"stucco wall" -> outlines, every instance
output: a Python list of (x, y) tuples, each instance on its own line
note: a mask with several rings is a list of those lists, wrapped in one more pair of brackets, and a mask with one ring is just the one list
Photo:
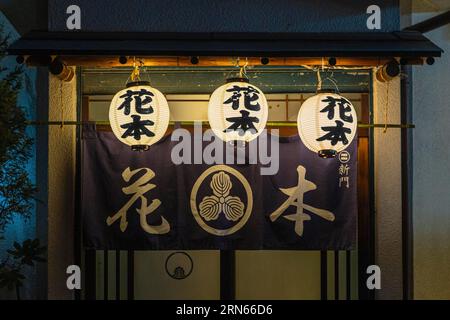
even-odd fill
[[(75, 184), (76, 127), (72, 125), (62, 126), (50, 126), (48, 130), (48, 253), (48, 299), (72, 299), (72, 292), (66, 288), (66, 268), (73, 264), (74, 208)], [(69, 83), (61, 81), (49, 74), (49, 121), (70, 120), (76, 120), (76, 105), (77, 101), (76, 78)]]
[[(375, 179), (376, 241), (376, 263), (381, 269), (381, 289), (377, 293), (378, 299), (402, 299), (402, 246), (401, 221), (402, 215), (401, 192), (401, 133), (399, 129), (389, 129), (385, 132), (381, 129), (375, 129), (374, 142)], [(396, 79), (387, 83), (374, 82), (374, 123), (385, 123), (386, 102), (387, 104), (387, 123), (400, 123), (400, 79)]]
[[(450, 133), (450, 91), (448, 87), (450, 83), (450, 24), (425, 34), (446, 52), (433, 66), (413, 67), (413, 117), (416, 128), (413, 132), (413, 213), (414, 235), (414, 299), (450, 299), (450, 153), (449, 149)], [(437, 12), (430, 14), (426, 13), (413, 15), (413, 23), (417, 23), (437, 14)]]

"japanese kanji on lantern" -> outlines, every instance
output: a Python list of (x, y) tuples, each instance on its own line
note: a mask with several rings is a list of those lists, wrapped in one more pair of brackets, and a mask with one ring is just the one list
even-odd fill
[(208, 109), (208, 118), (211, 128), (218, 137), (224, 141), (244, 141), (248, 142), (256, 138), (264, 129), (267, 121), (268, 113), (268, 108), (266, 98), (260, 89), (249, 83), (248, 78), (233, 78), (227, 80), (227, 83), (216, 89), (210, 97)]
[(357, 115), (355, 109), (349, 100), (344, 97), (332, 92), (319, 92), (319, 93), (307, 99), (302, 105), (298, 114), (297, 123), (299, 135), (302, 141), (309, 150), (317, 153), (320, 157), (325, 158), (333, 157), (339, 152), (347, 148), (353, 140), (355, 136), (357, 128)]
[(140, 151), (148, 150), (149, 146), (159, 141), (164, 135), (168, 127), (169, 121), (170, 113), (167, 101), (162, 93), (149, 85), (148, 81), (136, 81), (128, 83), (126, 88), (118, 92), (112, 99), (109, 112), (109, 119), (112, 130), (116, 137), (122, 142), (130, 146), (133, 150)]

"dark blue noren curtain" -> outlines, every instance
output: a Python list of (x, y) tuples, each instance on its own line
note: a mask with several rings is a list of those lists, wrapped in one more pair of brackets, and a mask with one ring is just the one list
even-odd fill
[[(279, 138), (279, 168), (275, 175), (261, 175), (261, 169), (266, 168), (271, 164), (251, 164), (249, 151), (241, 153), (241, 164), (174, 164), (171, 158), (172, 149), (180, 142), (172, 141), (170, 134), (144, 152), (136, 152), (116, 139), (112, 132), (97, 131), (94, 126), (84, 126), (83, 131), (82, 204), (84, 244), (87, 248), (106, 249), (164, 250), (169, 249), (274, 249), (307, 250), (338, 250), (353, 249), (356, 237), (357, 197), (357, 139), (345, 150), (332, 159), (322, 159), (305, 147), (298, 136)], [(239, 154), (238, 150), (229, 144), (222, 143), (224, 157)], [(271, 154), (274, 136), (269, 135), (265, 138)], [(201, 142), (203, 152), (210, 142)], [(191, 157), (194, 162), (195, 152), (194, 148)]]

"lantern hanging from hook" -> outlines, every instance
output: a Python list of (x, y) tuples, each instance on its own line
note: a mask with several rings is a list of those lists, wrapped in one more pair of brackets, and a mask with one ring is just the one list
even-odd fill
[(208, 106), (208, 118), (211, 128), (217, 137), (226, 142), (236, 141), (249, 142), (257, 137), (264, 130), (268, 116), (268, 104), (263, 92), (256, 86), (250, 83), (246, 70), (248, 63), (247, 58), (244, 65), (240, 66), (239, 61), (237, 57), (235, 66), (239, 68), (239, 76), (226, 79), (226, 83), (215, 90), (211, 95)]
[(113, 98), (110, 105), (109, 114), (109, 119), (112, 130), (115, 136), (123, 143), (130, 146), (132, 150), (139, 151), (144, 151), (157, 142), (163, 137), (168, 127), (170, 115), (169, 107), (166, 99), (162, 93), (155, 88), (151, 87), (149, 81), (142, 81), (140, 77), (140, 69), (144, 64), (142, 60), (137, 61), (133, 57), (133, 69), (131, 75), (127, 80), (126, 87), (118, 92)]
[[(323, 79), (321, 73), (322, 68), (317, 68), (317, 90), (315, 95), (307, 99), (301, 106), (297, 118), (297, 124), (299, 135), (304, 145), (310, 150), (316, 153), (322, 158), (330, 158), (334, 157), (340, 152), (344, 150), (351, 144), (355, 137), (357, 128), (357, 115), (355, 109), (350, 100), (340, 95), (338, 87), (332, 72)], [(328, 80), (336, 87), (331, 89), (323, 88), (323, 80)]]

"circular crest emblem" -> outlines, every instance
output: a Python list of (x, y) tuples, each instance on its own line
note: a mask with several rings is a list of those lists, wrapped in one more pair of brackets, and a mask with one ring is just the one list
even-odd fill
[(350, 155), (349, 152), (344, 150), (340, 152), (338, 158), (339, 156), (339, 161), (342, 163), (348, 163), (350, 159)]
[(253, 197), (251, 188), (245, 177), (238, 171), (226, 165), (216, 165), (203, 172), (194, 184), (191, 195), (190, 204), (193, 215), (200, 227), (211, 234), (219, 236), (226, 236), (234, 233), (241, 229), (246, 223), (251, 215), (253, 204)]

